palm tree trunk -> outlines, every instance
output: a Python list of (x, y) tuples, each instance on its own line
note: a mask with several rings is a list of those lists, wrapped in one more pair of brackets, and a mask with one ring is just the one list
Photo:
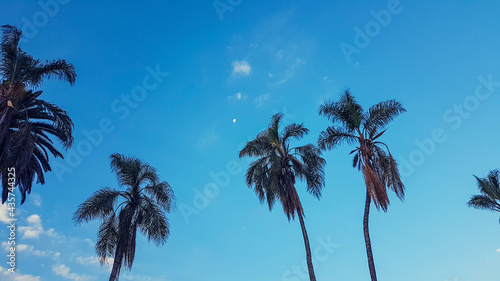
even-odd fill
[(312, 258), (310, 246), (308, 236), (303, 218), (303, 215), (299, 210), (298, 215), (301, 227), (305, 245), (306, 253), (306, 258), (308, 269), (310, 280), (311, 281), (316, 281), (314, 270), (312, 262)]
[(369, 234), (369, 215), (371, 200), (369, 192), (367, 191), (366, 198), (364, 215), (363, 224), (363, 228), (366, 247), (368, 262), (369, 269), (371, 278), (372, 281), (377, 281), (375, 266), (374, 261)]
[(122, 262), (123, 254), (123, 246), (120, 244), (119, 244), (115, 254), (115, 258), (114, 261), (113, 266), (109, 280), (110, 281), (114, 281), (118, 280), (118, 277), (120, 270)]

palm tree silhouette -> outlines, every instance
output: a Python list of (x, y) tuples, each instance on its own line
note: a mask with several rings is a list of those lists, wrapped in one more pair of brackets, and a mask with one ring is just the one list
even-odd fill
[(393, 190), (400, 199), (404, 200), (404, 186), (401, 180), (396, 162), (392, 156), (387, 145), (378, 140), (384, 133), (389, 122), (401, 113), (406, 111), (399, 102), (392, 100), (381, 102), (371, 107), (365, 113), (350, 91), (346, 90), (338, 102), (326, 101), (319, 109), (319, 114), (325, 116), (335, 124), (320, 133), (318, 144), (321, 149), (332, 149), (344, 143), (358, 145), (350, 154), (354, 153), (353, 166), (361, 170), (365, 180), (366, 192), (365, 208), (363, 222), (364, 235), (370, 274), (372, 281), (377, 280), (369, 232), (369, 214), (371, 201), (373, 201), (377, 209), (381, 209), (386, 213), (389, 202), (386, 188)]
[(56, 157), (63, 157), (61, 153), (55, 148), (49, 136), (53, 136), (67, 149), (73, 144), (73, 124), (67, 113), (56, 105), (39, 99), (43, 91), (33, 91), (33, 89), (41, 85), (45, 78), (55, 78), (66, 81), (73, 85), (76, 78), (75, 67), (64, 60), (42, 61), (34, 58), (19, 48), (19, 42), (22, 37), (22, 32), (15, 27), (8, 25), (1, 26), (3, 32), (2, 41), (0, 45), (0, 174), (2, 181), (2, 204), (7, 199), (8, 193), (7, 168), (15, 167), (17, 176), (16, 181), (22, 196), (21, 204), (26, 200), (26, 193), (30, 193), (35, 175), (39, 184), (45, 184), (44, 173), (51, 170), (49, 163), (49, 153)]
[(78, 207), (73, 218), (76, 225), (96, 219), (102, 220), (98, 233), (98, 239), (95, 247), (96, 253), (103, 265), (107, 258), (114, 258), (113, 265), (109, 281), (114, 281), (118, 279), (122, 265), (125, 265), (128, 269), (132, 268), (135, 255), (137, 229), (150, 240), (158, 246), (163, 245), (169, 236), (170, 228), (165, 212), (171, 212), (175, 199), (171, 186), (165, 181), (161, 182), (156, 169), (137, 158), (124, 156), (120, 154), (112, 154), (110, 158), (112, 171), (116, 173), (119, 185), (127, 189), (119, 190), (106, 187), (96, 192)]
[(325, 161), (321, 156), (321, 151), (312, 144), (290, 148), (289, 143), (292, 139), (300, 139), (310, 131), (302, 125), (293, 123), (285, 127), (280, 134), (279, 127), (283, 115), (279, 113), (274, 115), (268, 128), (258, 134), (254, 140), (248, 142), (239, 154), (239, 158), (246, 157), (260, 157), (251, 163), (246, 174), (246, 181), (249, 187), (253, 187), (261, 203), (267, 202), (270, 211), (276, 201), (280, 201), (288, 220), (294, 219), (296, 214), (299, 219), (306, 250), (306, 257), (310, 281), (316, 281), (312, 261), (311, 250), (304, 220), (304, 211), (295, 186), (295, 179), (306, 180), (308, 192), (319, 199), (324, 182), (324, 169)]

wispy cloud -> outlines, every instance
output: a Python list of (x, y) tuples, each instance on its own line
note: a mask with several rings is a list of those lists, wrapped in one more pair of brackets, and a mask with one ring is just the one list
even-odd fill
[(40, 277), (26, 274), (20, 274), (17, 270), (15, 274), (14, 274), (10, 272), (6, 269), (0, 266), (0, 279), (3, 281), (40, 281)]
[[(94, 266), (101, 267), (100, 258), (96, 256), (82, 257), (81, 256), (76, 258), (76, 262), (82, 265), (87, 266)], [(106, 258), (104, 264), (107, 268), (110, 273), (111, 270), (113, 265), (114, 259), (115, 258)]]
[(71, 273), (70, 271), (70, 267), (67, 266), (63, 264), (62, 264), (58, 266), (53, 265), (52, 267), (52, 271), (57, 275), (63, 277), (63, 278), (75, 281), (87, 281), (94, 280), (97, 278), (93, 276), (84, 275), (80, 275), (75, 273)]
[(166, 277), (164, 276), (155, 276), (157, 277), (143, 275), (129, 274), (125, 273), (120, 276), (120, 277), (122, 280), (133, 281), (139, 280), (144, 281), (167, 281)]
[(261, 107), (268, 99), (269, 101), (270, 96), (267, 92), (266, 94), (261, 95), (256, 98), (255, 98), (254, 102), (255, 100), (257, 107)]
[(297, 115), (289, 113), (286, 106), (285, 106), (280, 110), (276, 109), (278, 108), (273, 108), (273, 112), (274, 114), (279, 113), (283, 114), (283, 119), (282, 119), (284, 124), (287, 124), (293, 122), (293, 118), (294, 120), (296, 116)]
[(239, 75), (248, 76), (251, 72), (251, 68), (248, 62), (243, 60), (244, 61), (234, 61), (232, 62), (233, 70), (232, 74), (235, 75)]
[[(303, 67), (315, 53), (317, 49), (317, 38), (311, 36), (310, 32), (300, 24), (297, 24), (297, 14), (294, 9), (288, 9), (274, 14), (255, 24), (253, 29), (241, 39), (239, 35), (235, 35), (232, 45), (234, 50), (241, 50), (239, 54), (230, 53), (234, 56), (237, 55), (251, 61), (254, 68), (258, 66), (260, 70), (264, 71), (268, 82), (270, 86), (279, 86), (296, 80), (296, 77), (300, 78)], [(249, 50), (247, 45), (251, 45)], [(260, 74), (256, 71), (256, 75)]]
[[(35, 249), (33, 245), (23, 244), (17, 244), (15, 245), (17, 253), (18, 252), (24, 252), (27, 254), (38, 257), (51, 257), (55, 259), (59, 257), (60, 256), (60, 252), (56, 252), (51, 250), (47, 251), (41, 250), (35, 250)], [(9, 252), (12, 246), (10, 244), (9, 246), (7, 242), (2, 242), (1, 246), (5, 251)]]
[(228, 96), (229, 101), (230, 100), (239, 101), (246, 100), (248, 96), (245, 94), (241, 92), (237, 92), (237, 93), (231, 96)]
[(41, 207), (42, 205), (42, 199), (40, 195), (36, 194), (32, 194), (30, 197), (30, 201), (33, 205), (37, 207)]
[(87, 238), (82, 240), (87, 243), (89, 243), (87, 244), (91, 247), (94, 247), (95, 244), (94, 243), (91, 239)]
[(207, 130), (199, 139), (197, 144), (198, 148), (202, 150), (205, 149), (210, 146), (215, 145), (219, 142), (220, 138), (219, 134), (217, 134), (215, 126)]

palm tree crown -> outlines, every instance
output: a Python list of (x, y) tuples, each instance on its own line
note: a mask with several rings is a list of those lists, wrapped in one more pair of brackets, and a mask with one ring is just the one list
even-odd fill
[(273, 116), (268, 129), (259, 133), (255, 139), (247, 143), (245, 147), (240, 151), (239, 156), (241, 158), (246, 156), (259, 158), (250, 164), (246, 174), (246, 181), (249, 187), (254, 186), (254, 189), (259, 199), (262, 203), (267, 202), (270, 210), (278, 199), (279, 200), (288, 219), (293, 219), (296, 213), (304, 214), (294, 186), (296, 177), (301, 180), (305, 180), (307, 184), (307, 191), (318, 199), (321, 195), (321, 190), (324, 184), (324, 168), (325, 161), (321, 156), (320, 150), (311, 144), (298, 147), (290, 148), (289, 142), (293, 139), (300, 139), (310, 131), (302, 125), (293, 123), (285, 127), (281, 134), (279, 131), (279, 124), (284, 115), (278, 114)]
[(500, 213), (500, 197), (499, 174), (499, 170), (493, 170), (489, 172), (488, 177), (482, 178), (475, 176), (477, 182), (477, 186), (482, 195), (473, 195), (468, 204), (469, 207), (473, 207), (479, 209), (483, 209), (495, 211)]
[(98, 237), (95, 249), (102, 265), (107, 258), (114, 258), (113, 267), (109, 281), (117, 280), (123, 263), (129, 270), (134, 262), (137, 229), (150, 240), (158, 246), (163, 245), (169, 236), (170, 230), (166, 214), (172, 210), (175, 199), (171, 186), (165, 181), (161, 182), (156, 169), (136, 158), (128, 157), (118, 154), (110, 155), (112, 171), (116, 173), (119, 185), (127, 189), (119, 190), (106, 187), (96, 192), (78, 207), (73, 219), (77, 225), (96, 219), (102, 220), (98, 233)]
[(13, 26), (5, 25), (1, 27), (3, 34), (0, 46), (0, 166), (3, 191), (2, 196), (2, 204), (8, 197), (8, 187), (6, 171), (12, 166), (16, 169), (17, 181), (22, 197), (21, 204), (26, 200), (26, 193), (30, 193), (33, 181), (36, 175), (37, 183), (45, 184), (44, 173), (51, 170), (49, 163), (49, 153), (56, 157), (62, 157), (61, 153), (55, 148), (49, 135), (53, 136), (67, 149), (72, 145), (73, 141), (72, 133), (73, 129), (73, 123), (65, 111), (53, 104), (39, 99), (42, 92), (32, 90), (40, 85), (45, 78), (55, 78), (68, 81), (72, 86), (76, 78), (74, 66), (63, 60), (45, 61), (35, 59), (19, 48), (19, 42), (22, 37), (22, 32)]
[(386, 211), (389, 204), (389, 199), (386, 191), (386, 187), (394, 191), (400, 200), (404, 198), (404, 186), (400, 178), (397, 164), (385, 143), (377, 141), (386, 131), (385, 127), (397, 116), (406, 111), (398, 101), (392, 100), (381, 102), (371, 107), (366, 113), (354, 98), (350, 91), (346, 90), (338, 102), (326, 101), (319, 109), (319, 113), (332, 121), (334, 125), (321, 132), (317, 145), (322, 149), (332, 149), (344, 143), (358, 145), (350, 154), (354, 153), (353, 166), (361, 170), (364, 176), (367, 190), (376, 207)]

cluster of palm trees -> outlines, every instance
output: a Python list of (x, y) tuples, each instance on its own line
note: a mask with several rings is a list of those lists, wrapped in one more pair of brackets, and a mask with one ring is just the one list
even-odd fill
[(297, 140), (308, 134), (309, 130), (302, 124), (289, 124), (280, 132), (281, 113), (274, 115), (267, 129), (261, 132), (240, 151), (239, 157), (258, 157), (250, 165), (246, 174), (246, 181), (249, 187), (253, 187), (261, 203), (267, 203), (270, 210), (278, 200), (281, 204), (288, 220), (298, 217), (301, 226), (306, 252), (306, 259), (310, 280), (316, 281), (313, 265), (310, 246), (304, 220), (304, 210), (295, 186), (296, 179), (305, 180), (308, 192), (319, 199), (324, 183), (324, 168), (326, 161), (321, 156), (322, 150), (330, 150), (342, 144), (355, 144), (356, 148), (350, 152), (354, 154), (353, 166), (358, 168), (364, 176), (366, 189), (366, 198), (363, 224), (369, 269), (372, 281), (377, 280), (369, 233), (368, 224), (370, 206), (372, 201), (377, 208), (386, 211), (389, 204), (387, 188), (395, 192), (400, 199), (404, 199), (404, 186), (400, 178), (397, 164), (387, 146), (378, 140), (384, 133), (388, 123), (405, 110), (398, 101), (392, 100), (379, 103), (364, 111), (359, 103), (355, 99), (350, 91), (346, 90), (338, 102), (328, 101), (319, 107), (319, 114), (328, 118), (334, 124), (320, 133), (317, 146), (311, 144), (295, 147), (290, 147), (291, 140)]
[[(35, 59), (20, 48), (19, 43), (22, 37), (22, 32), (14, 26), (5, 25), (1, 27), (3, 34), (0, 46), (0, 176), (2, 183), (2, 204), (6, 201), (9, 192), (8, 171), (13, 167), (16, 172), (16, 184), (22, 195), (21, 205), (31, 191), (33, 182), (44, 184), (44, 173), (51, 170), (49, 163), (49, 153), (56, 157), (63, 157), (62, 153), (56, 149), (51, 136), (58, 140), (64, 148), (69, 149), (73, 142), (73, 124), (67, 113), (56, 105), (40, 99), (42, 91), (34, 91), (47, 78), (55, 78), (67, 81), (73, 86), (76, 78), (75, 66), (63, 60), (42, 61)], [(127, 188), (123, 191), (106, 187), (96, 192), (79, 206), (74, 216), (74, 220), (77, 225), (95, 219), (102, 220), (95, 249), (102, 264), (111, 258), (113, 265), (109, 281), (118, 280), (122, 264), (131, 269), (134, 260), (137, 230), (158, 246), (164, 244), (169, 236), (169, 224), (165, 213), (170, 212), (174, 205), (175, 197), (171, 187), (167, 182), (160, 180), (156, 169), (139, 159), (118, 154), (110, 155), (112, 171), (116, 173), (119, 185)]]
[[(253, 188), (261, 203), (266, 203), (271, 211), (276, 202), (280, 202), (288, 221), (298, 218), (302, 231), (310, 280), (316, 281), (309, 241), (304, 220), (305, 213), (296, 188), (296, 179), (305, 181), (307, 192), (319, 199), (325, 183), (325, 160), (321, 155), (323, 150), (331, 150), (343, 144), (353, 145), (353, 167), (361, 171), (365, 182), (366, 194), (363, 227), (369, 270), (372, 281), (377, 279), (369, 232), (369, 214), (372, 201), (378, 210), (387, 211), (389, 203), (388, 189), (393, 191), (399, 199), (404, 200), (404, 186), (399, 175), (398, 166), (387, 145), (379, 140), (392, 120), (405, 111), (400, 102), (393, 100), (381, 102), (364, 111), (349, 90), (345, 90), (338, 101), (326, 101), (319, 109), (319, 113), (333, 123), (319, 134), (317, 143), (291, 147), (290, 143), (307, 135), (310, 131), (302, 124), (291, 123), (281, 129), (283, 114), (277, 114), (272, 117), (268, 128), (262, 131), (239, 152), (239, 157), (256, 157), (246, 172), (246, 184)], [(23, 33), (14, 26), (5, 25), (1, 27), (3, 33), (0, 51), (0, 177), (2, 183), (2, 204), (7, 198), (9, 190), (7, 168), (15, 167), (17, 176), (16, 185), (21, 193), (23, 202), (31, 191), (33, 182), (44, 184), (44, 173), (50, 171), (49, 153), (56, 157), (64, 157), (53, 144), (53, 137), (67, 150), (73, 143), (73, 124), (67, 113), (56, 105), (41, 99), (42, 91), (35, 90), (46, 78), (54, 78), (74, 84), (76, 77), (75, 67), (64, 60), (41, 61), (32, 57), (18, 46)], [(166, 215), (174, 208), (175, 198), (172, 188), (167, 182), (161, 181), (156, 169), (140, 159), (115, 153), (110, 156), (111, 168), (116, 175), (120, 189), (105, 187), (97, 191), (79, 206), (73, 218), (76, 225), (96, 219), (101, 220), (95, 250), (102, 264), (112, 260), (111, 281), (118, 280), (122, 265), (130, 269), (134, 262), (137, 230), (158, 246), (165, 244), (171, 229)], [(476, 178), (481, 195), (474, 195), (467, 204), (472, 207), (500, 212), (499, 170), (492, 170), (486, 178)]]
[[(297, 216), (300, 222), (306, 250), (310, 281), (315, 280), (311, 252), (304, 220), (304, 211), (295, 186), (296, 178), (306, 181), (308, 192), (319, 199), (324, 185), (324, 167), (326, 162), (321, 156), (321, 150), (332, 149), (343, 143), (358, 144), (354, 151), (354, 166), (361, 170), (365, 178), (367, 192), (364, 221), (365, 240), (372, 280), (376, 280), (375, 270), (368, 229), (368, 218), (370, 205), (373, 200), (376, 207), (386, 211), (389, 203), (386, 188), (392, 189), (402, 199), (404, 195), (404, 187), (400, 180), (397, 165), (385, 144), (376, 140), (385, 132), (384, 128), (393, 118), (405, 111), (399, 102), (393, 100), (377, 104), (365, 112), (347, 89), (339, 102), (327, 102), (320, 107), (319, 113), (334, 123), (319, 135), (318, 146), (310, 144), (290, 148), (290, 141), (300, 139), (310, 131), (302, 124), (289, 124), (280, 132), (281, 113), (273, 116), (269, 128), (263, 131), (240, 151), (239, 157), (260, 157), (250, 165), (246, 175), (247, 185), (253, 186), (261, 202), (267, 202), (270, 210), (279, 199), (289, 221)], [(56, 78), (74, 84), (76, 77), (74, 66), (63, 60), (43, 61), (33, 58), (18, 46), (23, 33), (14, 26), (4, 25), (0, 54), (1, 58), (0, 65), (1, 84), (0, 91), (0, 166), (3, 191), (2, 204), (7, 199), (8, 191), (6, 171), (13, 166), (18, 175), (17, 185), (22, 195), (22, 204), (30, 192), (34, 181), (44, 185), (44, 173), (50, 171), (49, 152), (55, 157), (64, 157), (56, 148), (50, 136), (55, 137), (67, 150), (73, 143), (73, 124), (67, 113), (58, 106), (40, 99), (42, 91), (35, 91), (45, 78)], [(118, 154), (110, 155), (112, 171), (116, 173), (119, 185), (127, 189), (121, 190), (106, 187), (97, 191), (79, 206), (74, 216), (74, 221), (76, 225), (96, 219), (102, 220), (95, 249), (102, 264), (112, 258), (113, 265), (109, 281), (117, 281), (122, 265), (131, 268), (134, 260), (137, 229), (157, 245), (164, 244), (169, 235), (169, 226), (166, 214), (171, 211), (175, 198), (169, 183), (159, 179), (156, 169), (139, 159)]]

